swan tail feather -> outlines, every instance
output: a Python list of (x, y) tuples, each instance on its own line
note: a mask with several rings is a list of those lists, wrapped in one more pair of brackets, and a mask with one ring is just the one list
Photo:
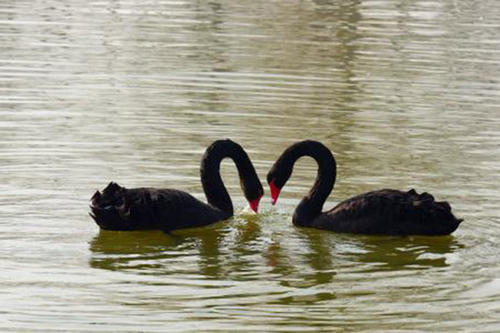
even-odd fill
[(102, 230), (129, 230), (131, 226), (128, 217), (126, 199), (125, 197), (126, 189), (111, 181), (102, 191), (96, 191), (91, 198), (90, 215)]
[(98, 207), (94, 206), (91, 206), (91, 213), (88, 214), (91, 216), (101, 229), (108, 230), (125, 230), (124, 226), (126, 225), (124, 218), (123, 220), (120, 215), (115, 208), (110, 206), (103, 208)]
[(415, 211), (420, 218), (420, 225), (423, 227), (428, 226), (424, 229), (432, 230), (431, 234), (449, 234), (456, 230), (463, 219), (457, 219), (452, 212), (451, 205), (446, 201), (435, 201), (435, 198), (430, 194), (426, 192), (419, 194), (413, 189), (407, 192), (410, 197)]
[(90, 215), (101, 229), (110, 230), (142, 230), (155, 228), (158, 221), (155, 212), (155, 208), (158, 204), (158, 197), (150, 193), (150, 189), (127, 189), (111, 181), (103, 191), (98, 191), (92, 196), (90, 207), (91, 211)]

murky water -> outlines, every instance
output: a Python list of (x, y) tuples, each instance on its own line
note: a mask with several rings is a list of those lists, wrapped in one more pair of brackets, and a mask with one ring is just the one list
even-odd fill
[[(300, 331), (450, 331), (491, 332), (500, 330), (500, 190), (500, 2), (495, 0), (385, 1), (162, 1), (4, 0), (0, 5), (0, 268), (0, 331)], [(178, 187), (203, 199), (198, 170), (201, 153), (214, 139), (230, 137), (246, 147), (263, 181), (276, 156), (291, 143), (303, 139), (318, 139), (333, 149), (339, 164), (338, 182), (325, 208), (343, 199), (365, 191), (387, 187), (424, 190), (452, 203), (455, 213), (466, 220), (451, 237), (409, 238), (356, 236), (293, 228), (291, 221), (292, 210), (314, 180), (315, 164), (301, 159), (276, 209), (264, 198), (261, 216), (238, 214), (234, 219), (204, 228), (176, 232), (172, 237), (159, 232), (100, 232), (87, 214), (89, 196), (112, 180), (128, 187), (141, 186)], [(231, 162), (224, 162), (223, 173), (238, 211), (246, 207)]]

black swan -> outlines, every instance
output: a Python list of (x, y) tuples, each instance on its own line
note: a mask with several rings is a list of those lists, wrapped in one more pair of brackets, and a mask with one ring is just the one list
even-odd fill
[(220, 162), (227, 157), (231, 158), (236, 165), (239, 175), (241, 187), (246, 198), (249, 202), (251, 209), (257, 212), (260, 199), (264, 193), (261, 183), (247, 154), (240, 145), (230, 140), (217, 140), (208, 147), (202, 159), (200, 168), (201, 180), (208, 204), (204, 203), (185, 192), (173, 189), (137, 188), (127, 189), (112, 182), (101, 192), (97, 191), (91, 199), (91, 216), (102, 230), (137, 230), (158, 229), (166, 231), (202, 226), (227, 219), (233, 215), (233, 207), (232, 202), (220, 175)]
[(436, 202), (431, 194), (425, 193), (419, 194), (413, 189), (407, 192), (390, 189), (384, 189), (365, 193), (346, 200), (327, 212), (322, 212), (323, 205), (333, 188), (336, 177), (336, 162), (330, 150), (319, 142), (307, 140), (295, 143), (283, 152), (268, 173), (267, 178), (270, 187), (273, 205), (275, 204), (281, 190), (291, 176), (294, 164), (301, 156), (310, 156), (318, 163), (318, 173), (314, 184), (308, 195), (303, 198), (295, 210), (293, 217), (293, 223), (297, 226), (329, 230), (337, 232), (363, 234), (400, 235), (446, 235), (455, 231), (462, 220), (455, 218), (448, 202)]

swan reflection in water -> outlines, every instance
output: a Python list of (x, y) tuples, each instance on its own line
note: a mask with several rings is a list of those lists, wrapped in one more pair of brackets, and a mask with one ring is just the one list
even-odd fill
[(450, 255), (463, 246), (452, 236), (434, 237), (409, 237), (353, 235), (337, 234), (320, 230), (295, 228), (284, 225), (268, 227), (274, 217), (262, 215), (248, 215), (201, 228), (181, 230), (169, 234), (158, 231), (117, 232), (111, 231), (101, 231), (90, 243), (91, 256), (90, 267), (109, 270), (120, 270), (142, 274), (163, 275), (188, 274), (204, 279), (212, 279), (242, 281), (255, 281), (259, 280), (274, 281), (284, 287), (303, 288), (334, 283), (337, 276), (357, 272), (368, 272), (425, 269), (448, 266)]
[(260, 229), (256, 215), (247, 215), (244, 220), (234, 219), (230, 222), (221, 222), (205, 227), (180, 230), (170, 233), (159, 231), (109, 231), (101, 230), (90, 243), (90, 248), (92, 255), (89, 263), (91, 267), (106, 270), (135, 272), (139, 274), (166, 275), (175, 275), (176, 273), (201, 275), (205, 279), (220, 279), (232, 276), (236, 279), (246, 273), (253, 264), (250, 258), (260, 253), (254, 246), (260, 235)]
[(465, 246), (452, 236), (444, 236), (440, 237), (426, 236), (399, 237), (383, 236), (376, 237), (364, 236), (359, 236), (357, 240), (362, 246), (362, 253), (351, 255), (355, 259), (364, 264), (363, 270), (366, 272), (408, 270), (417, 270), (426, 269), (434, 267), (446, 267), (450, 265), (452, 254)]

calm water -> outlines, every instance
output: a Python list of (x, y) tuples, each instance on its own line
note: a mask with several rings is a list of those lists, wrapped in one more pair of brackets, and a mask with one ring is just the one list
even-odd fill
[[(165, 1), (3, 0), (0, 6), (0, 331), (214, 331), (440, 331), (499, 332), (500, 326), (500, 2), (495, 0), (279, 1)], [(204, 199), (199, 180), (199, 160), (204, 150), (213, 140), (228, 136), (246, 147), (263, 181), (276, 156), (290, 144), (303, 138), (321, 140), (333, 150), (340, 166), (337, 185), (325, 207), (364, 191), (386, 187), (425, 190), (452, 203), (455, 213), (466, 220), (451, 237), (411, 238), (353, 236), (293, 228), (291, 221), (292, 210), (313, 182), (316, 168), (310, 159), (301, 160), (276, 209), (265, 196), (260, 215), (242, 215), (245, 204), (232, 163), (224, 161), (223, 174), (238, 211), (236, 218), (204, 228), (181, 231), (170, 236), (157, 232), (100, 232), (87, 214), (89, 196), (112, 180), (129, 187), (140, 186), (176, 187)]]

